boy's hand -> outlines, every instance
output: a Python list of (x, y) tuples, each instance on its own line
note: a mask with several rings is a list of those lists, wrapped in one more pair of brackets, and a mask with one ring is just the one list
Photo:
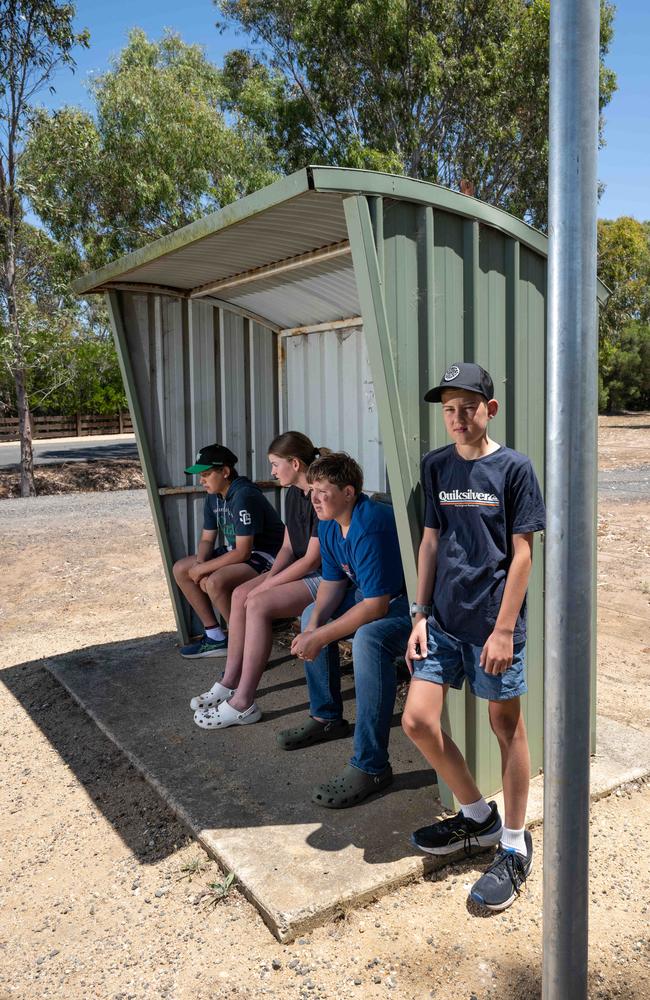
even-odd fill
[(427, 636), (427, 618), (423, 615), (416, 618), (411, 634), (409, 638), (405, 655), (406, 664), (408, 669), (411, 674), (413, 673), (413, 660), (420, 660), (425, 658), (427, 654), (428, 639)]
[(244, 603), (244, 608), (248, 609), (248, 602), (250, 598), (265, 592), (274, 587), (273, 580), (268, 571), (262, 574), (258, 578), (262, 581), (251, 591), (250, 591)]
[(310, 630), (302, 633), (295, 638), (292, 643), (291, 650), (292, 654), (297, 657), (304, 660), (311, 661), (315, 659), (322, 649), (324, 644), (320, 640), (317, 630)]
[(513, 632), (507, 629), (495, 628), (487, 640), (482, 650), (480, 658), (480, 664), (487, 674), (496, 675), (502, 674), (511, 666), (513, 658)]
[(203, 576), (209, 575), (210, 571), (205, 569), (203, 563), (197, 563), (188, 571), (189, 578), (196, 584), (198, 585)]

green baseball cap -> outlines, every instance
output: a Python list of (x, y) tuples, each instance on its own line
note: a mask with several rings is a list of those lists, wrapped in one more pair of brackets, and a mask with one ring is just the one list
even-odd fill
[(185, 469), (185, 474), (192, 475), (208, 471), (212, 468), (217, 467), (228, 466), (233, 469), (236, 465), (238, 460), (236, 455), (226, 447), (218, 444), (213, 444), (200, 449), (197, 454), (195, 464)]

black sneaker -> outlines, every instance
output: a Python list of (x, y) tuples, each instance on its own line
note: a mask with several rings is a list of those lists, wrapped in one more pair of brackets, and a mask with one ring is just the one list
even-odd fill
[(424, 852), (439, 855), (445, 855), (461, 851), (469, 856), (476, 850), (484, 849), (499, 843), (502, 831), (502, 822), (495, 802), (490, 802), (490, 815), (482, 824), (464, 816), (462, 810), (455, 816), (416, 830), (411, 836), (410, 842)]
[(524, 831), (527, 853), (525, 857), (513, 849), (500, 847), (492, 863), (471, 889), (470, 896), (475, 902), (491, 910), (500, 911), (510, 906), (519, 893), (532, 868), (533, 854), (532, 839), (529, 832)]

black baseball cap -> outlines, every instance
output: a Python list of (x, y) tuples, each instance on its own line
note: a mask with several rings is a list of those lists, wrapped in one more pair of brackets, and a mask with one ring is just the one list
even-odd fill
[(424, 396), (424, 400), (428, 402), (440, 402), (442, 394), (446, 389), (461, 388), (479, 393), (489, 400), (494, 398), (494, 388), (492, 379), (488, 372), (478, 364), (472, 363), (458, 362), (449, 366), (444, 373), (439, 385), (429, 390)]
[(213, 444), (200, 449), (196, 457), (195, 464), (189, 467), (184, 470), (186, 474), (191, 475), (207, 471), (214, 467), (221, 467), (225, 465), (231, 468), (235, 467), (238, 460), (236, 455), (225, 446), (217, 444)]

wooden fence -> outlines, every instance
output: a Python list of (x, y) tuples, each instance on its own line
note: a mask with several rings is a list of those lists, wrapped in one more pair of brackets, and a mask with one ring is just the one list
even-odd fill
[[(38, 439), (100, 435), (106, 435), (134, 432), (130, 415), (127, 411), (109, 415), (98, 415), (76, 414), (69, 416), (32, 416), (33, 438)], [(19, 441), (18, 417), (0, 417), (0, 441)]]

